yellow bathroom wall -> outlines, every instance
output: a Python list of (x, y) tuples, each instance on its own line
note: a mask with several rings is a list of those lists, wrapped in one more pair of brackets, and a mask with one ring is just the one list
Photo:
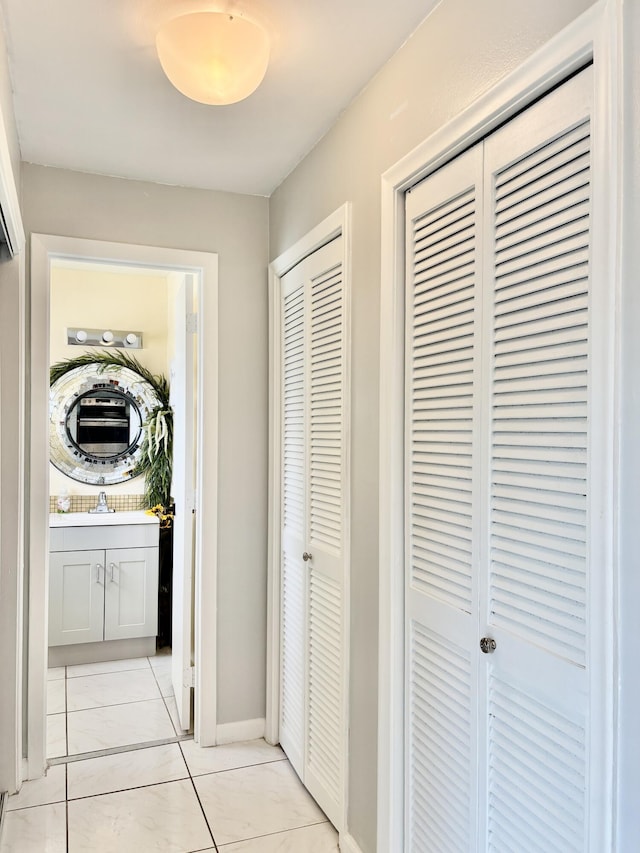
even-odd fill
[[(52, 267), (51, 272), (50, 363), (76, 357), (85, 352), (98, 352), (99, 348), (88, 348), (66, 344), (68, 328), (116, 329), (143, 332), (143, 348), (129, 351), (145, 367), (156, 373), (162, 373), (169, 377), (169, 340), (168, 325), (173, 315), (170, 307), (168, 279), (166, 275), (145, 273), (136, 271), (115, 271), (76, 267), (72, 268)], [(97, 487), (74, 481), (50, 465), (50, 494), (56, 495), (65, 488), (70, 495), (97, 494)], [(127, 482), (107, 487), (107, 494), (142, 494), (144, 490), (144, 477), (139, 477)]]

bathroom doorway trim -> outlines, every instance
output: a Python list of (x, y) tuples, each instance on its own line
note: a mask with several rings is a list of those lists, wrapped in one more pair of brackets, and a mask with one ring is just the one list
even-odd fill
[(29, 399), (31, 410), (31, 426), (28, 449), (30, 456), (28, 526), (29, 580), (27, 598), (26, 655), (27, 659), (26, 690), (23, 694), (23, 705), (26, 712), (26, 766), (22, 775), (27, 779), (41, 778), (46, 766), (46, 717), (49, 472), (48, 426), (50, 271), (52, 261), (63, 259), (156, 269), (194, 275), (197, 294), (198, 328), (207, 334), (197, 334), (197, 389), (195, 530), (194, 683), (194, 739), (202, 746), (213, 746), (216, 741), (217, 674), (216, 669), (217, 522), (218, 422), (218, 254), (38, 234), (31, 234), (31, 361)]

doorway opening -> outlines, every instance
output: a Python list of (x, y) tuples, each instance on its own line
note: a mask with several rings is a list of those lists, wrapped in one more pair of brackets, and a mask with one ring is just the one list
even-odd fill
[[(58, 407), (51, 409), (51, 426), (63, 435), (50, 456), (50, 535), (47, 712), (47, 759), (54, 763), (99, 750), (128, 748), (136, 744), (187, 736), (192, 730), (191, 690), (182, 691), (182, 666), (192, 663), (191, 563), (192, 559), (195, 400), (193, 390), (195, 332), (186, 335), (187, 317), (194, 314), (192, 274), (168, 270), (56, 257), (50, 264), (50, 367), (92, 357), (122, 358), (169, 385), (173, 425), (159, 449), (171, 453), (170, 432), (176, 451), (171, 498), (149, 499), (146, 475), (130, 476), (145, 432), (138, 403), (145, 403), (141, 373), (130, 377), (117, 366), (98, 362), (73, 369), (61, 376)], [(189, 586), (186, 602), (177, 595), (176, 632), (177, 657), (173, 659), (172, 581), (174, 562), (177, 584)], [(143, 512), (153, 505), (162, 506), (154, 516)], [(159, 405), (156, 397), (147, 408)]]
[[(120, 750), (150, 742), (165, 742), (191, 736), (202, 745), (215, 744), (215, 621), (200, 619), (202, 609), (215, 613), (215, 525), (202, 523), (204, 513), (215, 515), (215, 487), (203, 494), (201, 482), (216, 483), (217, 402), (217, 255), (35, 235), (32, 239), (32, 415), (29, 594), (27, 600), (28, 649), (27, 726), (27, 778), (39, 778), (47, 762), (60, 763), (96, 750)], [(85, 353), (105, 351), (68, 344), (67, 330), (82, 327), (141, 331), (144, 346), (133, 353), (146, 371), (167, 376), (171, 390), (169, 403), (174, 415), (174, 474), (170, 489), (176, 505), (171, 530), (158, 530), (162, 520), (145, 514), (144, 477), (125, 477), (119, 485), (88, 485), (66, 476), (49, 463), (48, 421), (49, 365)], [(103, 626), (79, 644), (69, 634), (62, 640), (49, 628), (49, 594), (64, 595), (65, 558), (72, 568), (66, 573), (67, 588), (78, 575), (73, 566), (76, 545), (86, 580), (92, 583), (91, 597), (79, 583), (77, 591), (87, 614), (89, 597)], [(57, 613), (68, 617), (77, 602), (72, 590), (68, 601), (57, 600)], [(106, 499), (108, 512), (88, 514)], [(119, 630), (124, 623), (137, 626), (132, 630)], [(142, 626), (141, 611), (152, 619)], [(204, 578), (201, 568), (205, 560), (209, 570)], [(198, 323), (208, 334), (197, 335)]]

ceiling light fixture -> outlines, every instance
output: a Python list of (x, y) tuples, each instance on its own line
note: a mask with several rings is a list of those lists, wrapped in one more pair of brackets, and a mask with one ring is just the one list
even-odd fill
[(267, 33), (261, 26), (243, 17), (222, 12), (200, 11), (174, 17), (161, 26), (156, 37), (156, 47), (161, 65), (170, 82), (183, 94), (195, 101), (211, 105), (225, 105), (240, 101), (252, 94), (262, 82), (268, 66), (270, 45)]

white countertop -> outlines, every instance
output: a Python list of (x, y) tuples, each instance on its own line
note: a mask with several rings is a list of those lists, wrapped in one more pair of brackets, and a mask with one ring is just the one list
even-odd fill
[(50, 513), (50, 527), (67, 527), (121, 525), (159, 524), (158, 516), (149, 515), (144, 511), (124, 511), (122, 512), (96, 513), (83, 512), (67, 513)]

